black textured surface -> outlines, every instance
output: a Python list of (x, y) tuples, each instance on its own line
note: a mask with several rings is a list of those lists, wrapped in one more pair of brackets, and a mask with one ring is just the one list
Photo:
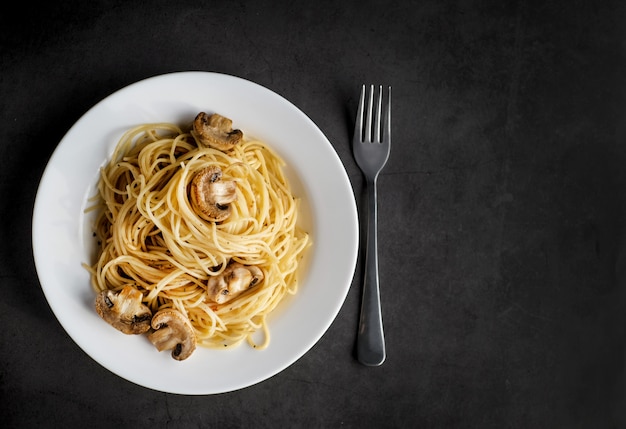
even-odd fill
[[(0, 327), (0, 426), (5, 427), (241, 427), (626, 428), (625, 348), (626, 282), (624, 236), (626, 190), (625, 75), (625, 4), (618, 1), (497, 1), (297, 2), (103, 1), (18, 4), (0, 13), (0, 238)], [(277, 376), (244, 390), (213, 396), (181, 396), (152, 391), (125, 381), (98, 365), (68, 337), (50, 310), (39, 285), (32, 258), (30, 221), (37, 185), (49, 156), (70, 126), (98, 100), (135, 81), (162, 73), (187, 70), (219, 71), (252, 80), (284, 96), (311, 117), (331, 141), (345, 166), (359, 202), (363, 201), (361, 175), (351, 156), (350, 137), (361, 83), (390, 84), (394, 89), (392, 153), (379, 181), (380, 276), (388, 358), (381, 368), (359, 366), (353, 355), (360, 297), (361, 263), (357, 268), (352, 288), (335, 322), (309, 353)]]

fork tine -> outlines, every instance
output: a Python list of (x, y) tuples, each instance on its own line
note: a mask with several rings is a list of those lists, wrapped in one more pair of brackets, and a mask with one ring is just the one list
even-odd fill
[[(382, 143), (390, 144), (391, 140), (391, 85), (388, 88), (388, 96), (387, 100), (386, 113), (384, 132)], [(381, 87), (381, 94), (382, 92), (382, 85)]]
[(355, 124), (354, 137), (358, 136), (358, 140), (362, 142), (363, 136), (363, 116), (364, 112), (365, 94), (366, 88), (363, 84), (360, 96), (360, 100), (359, 105), (357, 111), (357, 116)]
[[(376, 110), (375, 129), (375, 133), (372, 142), (381, 143), (381, 113), (382, 109), (383, 89), (382, 85), (380, 85)], [(373, 87), (372, 90), (373, 93)]]
[(365, 142), (373, 142), (372, 135), (372, 117), (373, 103), (374, 89), (374, 85), (371, 85), (368, 100), (368, 106), (366, 118), (366, 124), (365, 131), (366, 133), (364, 139)]

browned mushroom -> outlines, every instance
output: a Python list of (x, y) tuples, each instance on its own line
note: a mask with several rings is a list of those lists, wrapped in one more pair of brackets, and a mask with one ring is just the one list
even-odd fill
[(107, 322), (120, 331), (126, 334), (141, 334), (147, 332), (150, 328), (150, 322), (152, 318), (152, 312), (146, 305), (142, 303), (143, 294), (133, 286), (127, 285), (120, 291), (107, 290), (103, 291), (96, 296), (95, 307), (98, 314)]
[(230, 203), (236, 201), (237, 197), (236, 192), (237, 185), (235, 181), (229, 180), (222, 180), (222, 170), (217, 166), (209, 166), (199, 171), (192, 180), (190, 188), (190, 197), (192, 206), (194, 210), (198, 215), (207, 220), (217, 222), (223, 221), (229, 217), (231, 212), (231, 208)]
[(155, 346), (159, 351), (172, 350), (172, 357), (176, 360), (185, 360), (192, 354), (196, 347), (196, 337), (189, 319), (179, 311), (172, 309), (164, 309), (156, 313), (152, 319), (151, 325), (153, 330), (148, 333), (148, 338)]
[(207, 296), (218, 304), (222, 304), (231, 300), (246, 290), (260, 283), (264, 278), (262, 270), (256, 266), (249, 266), (238, 263), (231, 263), (221, 274), (210, 278), (207, 283)]
[(232, 130), (232, 120), (216, 113), (209, 115), (204, 112), (200, 112), (196, 117), (193, 124), (193, 135), (200, 144), (224, 151), (230, 150), (243, 139), (243, 132), (238, 129)]

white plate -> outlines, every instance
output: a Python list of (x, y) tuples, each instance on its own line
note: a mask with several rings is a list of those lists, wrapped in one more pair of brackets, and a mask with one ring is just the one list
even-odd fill
[[(326, 332), (342, 306), (353, 278), (358, 248), (358, 229), (356, 205), (349, 179), (338, 156), (325, 136), (303, 112), (279, 95), (259, 85), (237, 77), (207, 72), (182, 72), (158, 76), (135, 83), (109, 96), (89, 110), (66, 134), (53, 154), (45, 170), (37, 193), (33, 215), (33, 248), (36, 267), (44, 294), (56, 317), (74, 341), (91, 357), (110, 371), (136, 384), (159, 391), (182, 394), (215, 394), (244, 388), (272, 377), (302, 357)], [(233, 119), (233, 125), (248, 135), (262, 140), (274, 147), (287, 163), (287, 171), (294, 193), (303, 198), (301, 222), (311, 234), (313, 245), (308, 251), (298, 294), (277, 308), (270, 321), (271, 342), (267, 350), (254, 350), (245, 343), (231, 350), (197, 349), (191, 357), (181, 362), (172, 359), (169, 352), (158, 352), (144, 336), (126, 336), (102, 321), (94, 310), (94, 293), (91, 288), (88, 273), (80, 264), (89, 261), (94, 251), (90, 220), (83, 212), (89, 196), (93, 195), (99, 167), (105, 162), (124, 131), (138, 124), (167, 121), (182, 124), (189, 123), (199, 111), (217, 112)]]

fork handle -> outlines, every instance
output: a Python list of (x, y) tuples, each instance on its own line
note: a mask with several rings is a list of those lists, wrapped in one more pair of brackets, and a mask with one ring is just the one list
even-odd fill
[(377, 233), (377, 200), (376, 179), (368, 180), (366, 185), (368, 206), (367, 217), (367, 239), (365, 261), (365, 274), (362, 295), (361, 310), (357, 338), (357, 358), (363, 364), (369, 366), (378, 366), (382, 364), (386, 357), (380, 300), (378, 268)]

